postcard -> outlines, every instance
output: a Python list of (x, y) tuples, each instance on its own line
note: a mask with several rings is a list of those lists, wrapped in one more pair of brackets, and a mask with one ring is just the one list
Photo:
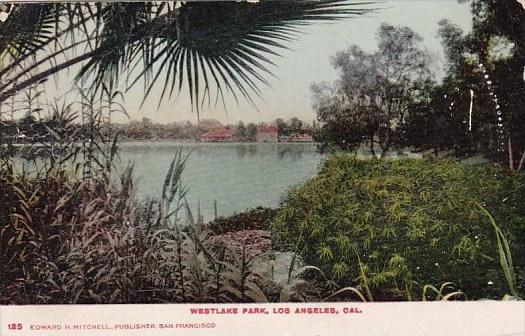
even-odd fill
[(525, 335), (525, 17), (524, 1), (447, 0), (259, 0), (249, 1), (97, 2), (0, 2), (0, 330), (0, 335), (314, 335)]

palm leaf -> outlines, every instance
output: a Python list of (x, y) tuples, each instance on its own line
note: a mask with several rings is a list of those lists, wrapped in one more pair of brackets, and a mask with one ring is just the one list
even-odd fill
[[(243, 2), (187, 2), (177, 8), (175, 4), (166, 2), (152, 3), (41, 4), (17, 4), (8, 21), (0, 24), (0, 52), (10, 54), (15, 60), (0, 70), (0, 78), (4, 83), (0, 89), (0, 102), (29, 86), (73, 65), (85, 62), (76, 78), (83, 78), (94, 92), (102, 90), (103, 84), (116, 87), (123, 82), (129, 88), (140, 82), (144, 84), (145, 100), (159, 84), (162, 88), (159, 101), (185, 90), (189, 95), (191, 106), (198, 112), (207, 99), (209, 105), (214, 90), (216, 95), (215, 105), (228, 93), (238, 102), (238, 94), (255, 107), (253, 96), (261, 96), (260, 85), (270, 85), (264, 76), (271, 75), (272, 57), (279, 56), (279, 51), (297, 36), (300, 27), (318, 21), (340, 20), (370, 11), (369, 3), (346, 0), (318, 0), (272, 1), (267, 0), (254, 4)], [(14, 81), (7, 75), (21, 64), (20, 60), (47, 50), (54, 42), (54, 49), (46, 55), (50, 62), (49, 67), (33, 74), (22, 67), (15, 77), (23, 81)], [(71, 46), (85, 41), (85, 49), (83, 53)], [(61, 39), (68, 36), (70, 43), (60, 47)], [(65, 53), (71, 49), (79, 54), (69, 58)], [(65, 60), (52, 64), (60, 55), (65, 56)], [(83, 35), (83, 40), (77, 40), (75, 33)]]
[[(124, 11), (125, 15), (138, 22), (135, 27), (111, 25), (103, 28), (101, 45), (110, 44), (115, 48), (94, 57), (81, 69), (80, 76), (94, 74), (94, 88), (106, 80), (118, 82), (120, 72), (124, 69), (142, 69), (130, 81), (128, 88), (143, 80), (146, 89), (144, 101), (164, 76), (159, 102), (163, 100), (168, 92), (170, 98), (175, 91), (180, 92), (186, 88), (192, 106), (198, 112), (207, 95), (210, 103), (211, 83), (209, 79), (213, 78), (217, 97), (224, 97), (224, 92), (231, 94), (236, 101), (238, 93), (255, 107), (253, 96), (261, 96), (259, 85), (269, 85), (263, 74), (272, 75), (268, 66), (273, 64), (269, 56), (279, 56), (278, 50), (287, 48), (284, 44), (294, 39), (298, 32), (297, 28), (315, 21), (327, 21), (336, 20), (364, 13), (363, 3), (352, 3), (346, 0), (265, 1), (255, 4), (232, 2), (189, 2), (176, 9), (168, 8), (140, 21), (134, 16), (146, 17), (139, 9)], [(108, 16), (120, 15), (124, 5), (120, 4), (118, 9), (109, 12)], [(139, 50), (143, 51), (141, 58)]]

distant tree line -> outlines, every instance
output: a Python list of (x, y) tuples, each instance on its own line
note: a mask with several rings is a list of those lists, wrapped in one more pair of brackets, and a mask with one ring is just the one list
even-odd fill
[(280, 136), (289, 136), (297, 134), (305, 134), (312, 135), (316, 131), (318, 127), (318, 123), (314, 120), (311, 124), (301, 120), (296, 117), (293, 117), (287, 121), (286, 121), (281, 118), (276, 119), (275, 122)]
[(64, 116), (54, 115), (48, 118), (37, 119), (32, 115), (27, 115), (24, 117), (19, 119), (7, 120), (0, 120), (0, 135), (6, 140), (11, 140), (11, 142), (40, 142), (51, 141), (57, 137), (62, 137), (66, 135), (66, 132), (69, 135), (76, 134), (77, 137), (82, 137), (82, 128), (80, 124), (73, 124), (71, 121), (76, 118), (72, 116)]
[(115, 124), (112, 126), (120, 132), (122, 140), (151, 140), (168, 139), (191, 140), (195, 139), (202, 133), (206, 131), (206, 129), (197, 125), (190, 123), (173, 123), (165, 124), (155, 123), (148, 121), (131, 121), (130, 123), (122, 124)]
[[(313, 135), (319, 124), (314, 120), (311, 124), (296, 117), (293, 117), (288, 120), (284, 120), (283, 118), (277, 118), (274, 122), (265, 124), (269, 125), (276, 126), (279, 137), (285, 137), (302, 134)], [(254, 123), (248, 123), (246, 124), (241, 121), (235, 125), (235, 134), (238, 139), (244, 139), (248, 141), (254, 140), (257, 132), (258, 125)]]
[(200, 135), (208, 131), (227, 128), (233, 129), (235, 137), (237, 141), (255, 141), (258, 127), (262, 125), (273, 125), (277, 127), (279, 136), (288, 136), (294, 134), (312, 134), (317, 124), (315, 121), (312, 125), (295, 117), (289, 120), (277, 119), (273, 122), (265, 123), (257, 123), (240, 121), (234, 125), (231, 124), (223, 125), (217, 122), (208, 124), (203, 123), (193, 124), (191, 122), (162, 124), (153, 122), (148, 119), (141, 121), (135, 121), (125, 124), (115, 124), (111, 127), (119, 131), (123, 140), (128, 139), (148, 140), (171, 139), (186, 140), (190, 141), (199, 139)]
[[(166, 124), (156, 123), (147, 118), (140, 121), (132, 121), (128, 123), (120, 123), (104, 124), (100, 126), (100, 132), (108, 133), (110, 127), (113, 134), (118, 133), (121, 140), (180, 140), (195, 141), (204, 133), (211, 130), (225, 128), (230, 128), (234, 130), (236, 141), (255, 141), (258, 127), (262, 125), (272, 125), (278, 128), (278, 136), (288, 136), (296, 134), (313, 134), (317, 126), (315, 121), (311, 124), (294, 117), (289, 120), (277, 119), (273, 122), (260, 124), (239, 122), (235, 125), (223, 125), (217, 122), (209, 124), (202, 123), (196, 124), (189, 122), (175, 122)], [(3, 136), (9, 137), (16, 142), (25, 142), (48, 141), (52, 139), (53, 132), (60, 128), (60, 124), (66, 124), (62, 117), (55, 115), (48, 118), (37, 118), (33, 115), (27, 115), (21, 119), (3, 120), (0, 124), (0, 131)], [(82, 126), (77, 123), (70, 123), (77, 118), (67, 121), (69, 132), (82, 133)]]
[(245, 124), (244, 122), (240, 121), (236, 124), (235, 129), (235, 135), (237, 139), (247, 141), (254, 141), (257, 133), (257, 125), (254, 123), (249, 123)]

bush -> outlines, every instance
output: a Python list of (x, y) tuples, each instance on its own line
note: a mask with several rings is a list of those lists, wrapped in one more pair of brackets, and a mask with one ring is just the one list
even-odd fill
[(409, 299), (421, 294), (421, 288), (426, 284), (439, 285), (447, 281), (453, 281), (458, 288), (472, 297), (494, 297), (508, 291), (498, 260), (496, 238), (493, 228), (475, 202), (480, 203), (490, 212), (513, 243), (513, 252), (523, 251), (523, 238), (519, 238), (524, 228), (523, 204), (524, 186), (518, 177), (508, 175), (496, 167), (463, 165), (453, 161), (405, 160), (359, 160), (346, 154), (328, 158), (319, 174), (291, 192), (271, 225), (276, 237), (290, 248), (299, 250), (307, 263), (320, 267), (326, 274), (344, 285), (369, 285), (378, 299)]
[(222, 234), (230, 232), (235, 232), (245, 230), (267, 230), (271, 221), (277, 212), (277, 210), (263, 207), (258, 207), (227, 217), (220, 217), (210, 222), (207, 226), (209, 230), (215, 234)]

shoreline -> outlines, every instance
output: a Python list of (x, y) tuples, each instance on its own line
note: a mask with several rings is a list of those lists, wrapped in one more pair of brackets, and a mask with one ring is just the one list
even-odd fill
[[(122, 140), (118, 141), (118, 145), (141, 144), (170, 144), (193, 145), (222, 145), (226, 144), (233, 145), (241, 145), (239, 144), (248, 145), (266, 145), (270, 144), (277, 145), (300, 144), (309, 145), (315, 145), (319, 143), (317, 142), (254, 142), (256, 141), (250, 142), (232, 141), (214, 142), (187, 141), (171, 139), (149, 140)], [(47, 145), (43, 143), (13, 143), (8, 145), (19, 148), (30, 146), (37, 147), (43, 147)], [(80, 146), (83, 144), (79, 141), (78, 145)], [(7, 144), (2, 144), (2, 146), (7, 146)]]
[(311, 144), (315, 145), (319, 143), (317, 142), (263, 142), (249, 141), (251, 142), (245, 141), (246, 142), (240, 141), (222, 141), (212, 142), (190, 141), (185, 141), (166, 139), (160, 140), (123, 140), (118, 142), (121, 144), (146, 143), (159, 143), (174, 144), (197, 145), (213, 145), (217, 144), (224, 145), (222, 144), (241, 145), (239, 144), (248, 145), (266, 145), (270, 144), (275, 145), (298, 144)]

